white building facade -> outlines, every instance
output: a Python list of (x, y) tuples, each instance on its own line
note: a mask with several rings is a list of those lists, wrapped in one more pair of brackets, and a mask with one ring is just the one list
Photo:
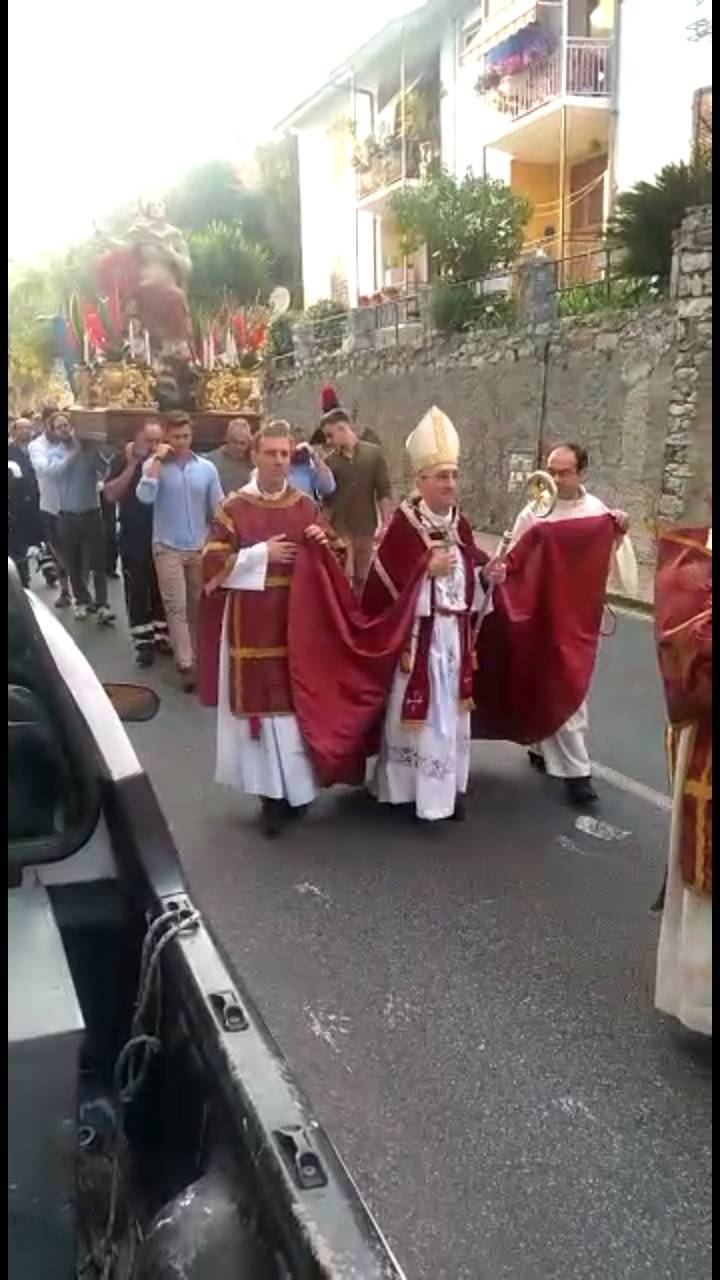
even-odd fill
[(655, 0), (488, 0), (473, 4), (457, 0), (427, 0), (427, 4), (382, 29), (283, 123), (298, 135), (305, 305), (330, 297), (354, 306), (384, 290), (410, 290), (427, 279), (428, 267), (424, 252), (409, 262), (401, 256), (388, 205), (394, 192), (419, 183), (428, 166), (439, 162), (459, 178), (468, 172), (500, 178), (532, 201), (534, 211), (527, 232), (527, 241), (568, 262), (590, 265), (603, 239), (615, 194), (643, 179), (650, 179), (666, 164), (690, 158), (693, 135), (693, 105), (700, 90), (711, 113), (711, 0), (680, 0), (658, 6)]

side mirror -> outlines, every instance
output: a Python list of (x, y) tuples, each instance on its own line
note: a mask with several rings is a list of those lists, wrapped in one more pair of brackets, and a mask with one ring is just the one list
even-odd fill
[(145, 686), (126, 684), (111, 684), (104, 684), (104, 689), (118, 716), (125, 723), (142, 723), (152, 720), (156, 715), (160, 707), (160, 700), (157, 694), (151, 689)]

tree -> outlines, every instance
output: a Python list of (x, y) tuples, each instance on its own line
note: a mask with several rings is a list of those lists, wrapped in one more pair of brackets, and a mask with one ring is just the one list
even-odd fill
[(398, 192), (390, 201), (391, 214), (405, 254), (410, 256), (426, 243), (441, 279), (459, 281), (481, 278), (494, 269), (507, 266), (516, 258), (522, 245), (524, 229), (531, 215), (532, 205), (526, 198), (517, 195), (503, 182), (492, 179), (477, 179), (469, 172), (460, 182), (442, 169), (426, 177), (419, 187)]
[(666, 280), (671, 272), (673, 233), (677, 230), (689, 208), (712, 202), (712, 161), (710, 156), (700, 156), (690, 165), (682, 163), (666, 165), (652, 182), (641, 182), (618, 197), (611, 233), (611, 240), (624, 251), (624, 265), (630, 275), (653, 276)]
[(166, 206), (168, 217), (175, 225), (188, 232), (200, 230), (215, 222), (230, 224), (241, 222), (244, 191), (235, 165), (228, 161), (214, 159), (188, 172), (178, 184), (166, 195)]
[(267, 294), (269, 279), (269, 257), (265, 249), (247, 239), (241, 225), (213, 221), (208, 227), (189, 233), (188, 237), (193, 266), (190, 282), (190, 302), (209, 312), (225, 305), (235, 307), (256, 301), (258, 296)]

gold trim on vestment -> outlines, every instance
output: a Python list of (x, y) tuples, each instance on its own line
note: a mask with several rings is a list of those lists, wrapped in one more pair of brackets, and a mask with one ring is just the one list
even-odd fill
[[(303, 498), (307, 498), (306, 494), (289, 486), (284, 495), (276, 499), (267, 498), (241, 490), (234, 495), (233, 501), (242, 501), (265, 509), (282, 510), (294, 505)], [(308, 499), (312, 504), (312, 499)]]
[(290, 576), (273, 575), (266, 578), (265, 583), (265, 587), (289, 587), (292, 580)]
[(287, 656), (289, 651), (288, 646), (275, 646), (273, 647), (250, 647), (230, 648), (231, 656), (238, 659), (267, 659)]

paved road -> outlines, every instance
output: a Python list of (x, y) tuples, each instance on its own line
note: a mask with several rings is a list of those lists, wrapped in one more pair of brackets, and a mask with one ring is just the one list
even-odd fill
[[(164, 704), (157, 720), (132, 732), (176, 833), (195, 895), (249, 986), (405, 1267), (413, 1280), (666, 1280), (703, 1280), (711, 1275), (711, 1048), (681, 1035), (652, 1009), (651, 989), (658, 922), (647, 911), (661, 880), (668, 818), (646, 798), (601, 784), (605, 840), (580, 828), (551, 783), (528, 771), (521, 751), (505, 744), (477, 745), (470, 821), (422, 832), (395, 815), (378, 812), (353, 793), (328, 794), (290, 841), (268, 846), (255, 831), (251, 804), (211, 786), (213, 718), (177, 692), (167, 667), (152, 674)], [(603, 646), (593, 697), (594, 755), (602, 764), (655, 790), (663, 789), (662, 714), (648, 622), (620, 616), (616, 636)], [(85, 631), (85, 647), (103, 677), (133, 678), (124, 640)]]

